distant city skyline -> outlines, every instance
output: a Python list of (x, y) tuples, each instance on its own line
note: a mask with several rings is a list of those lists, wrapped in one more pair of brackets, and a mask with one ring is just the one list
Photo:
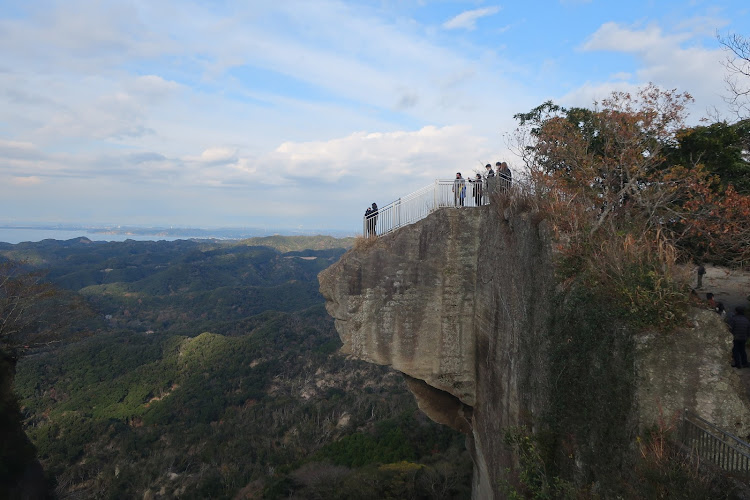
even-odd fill
[(735, 33), (750, 37), (750, 7), (739, 1), (637, 1), (621, 3), (579, 0), (515, 3), (428, 0), (376, 1), (195, 2), (0, 0), (0, 223), (117, 224), (139, 226), (319, 228), (323, 231), (360, 230), (363, 211), (374, 201), (382, 206), (439, 178), (451, 179), (457, 170), (470, 175), (486, 163), (505, 159), (515, 170), (520, 168), (505, 139), (516, 125), (512, 117), (550, 99), (564, 106), (590, 106), (614, 90), (633, 90), (648, 83), (691, 93), (695, 98), (690, 117), (691, 124), (715, 110), (731, 120), (723, 101), (726, 54), (715, 36)]

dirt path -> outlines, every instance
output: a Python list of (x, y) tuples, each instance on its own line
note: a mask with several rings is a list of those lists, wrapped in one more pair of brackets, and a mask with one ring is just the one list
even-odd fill
[[(750, 293), (750, 271), (746, 270), (734, 270), (722, 267), (718, 267), (706, 265), (706, 274), (703, 279), (703, 285), (700, 289), (696, 289), (701, 299), (705, 299), (707, 291), (714, 294), (714, 300), (718, 302), (723, 302), (728, 313), (731, 314), (736, 306), (744, 306), (748, 309), (748, 302), (747, 298)], [(692, 284), (696, 285), (696, 277), (694, 272)]]

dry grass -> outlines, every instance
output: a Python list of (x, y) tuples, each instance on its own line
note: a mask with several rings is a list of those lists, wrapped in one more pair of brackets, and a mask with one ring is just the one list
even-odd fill
[(374, 246), (377, 241), (377, 237), (375, 236), (366, 237), (362, 236), (356, 236), (354, 241), (353, 248), (354, 250), (359, 252), (364, 251)]

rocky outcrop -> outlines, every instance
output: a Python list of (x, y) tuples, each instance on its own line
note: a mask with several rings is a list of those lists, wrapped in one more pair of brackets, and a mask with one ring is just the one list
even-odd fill
[[(321, 289), (344, 345), (343, 351), (363, 360), (391, 366), (405, 375), (421, 409), (434, 420), (464, 432), (475, 463), (474, 498), (503, 498), (503, 472), (516, 464), (503, 439), (506, 429), (523, 426), (535, 431), (551, 423), (560, 404), (560, 385), (567, 379), (605, 376), (610, 381), (624, 380), (618, 407), (619, 442), (599, 430), (573, 435), (575, 447), (595, 450), (619, 446), (627, 454), (640, 428), (654, 424), (661, 413), (688, 408), (743, 436), (750, 430), (750, 412), (736, 374), (728, 367), (725, 331), (717, 318), (697, 313), (696, 326), (668, 336), (642, 335), (633, 340), (618, 334), (618, 325), (610, 325), (613, 333), (602, 331), (607, 359), (592, 357), (592, 369), (567, 366), (560, 343), (577, 342), (576, 338), (561, 339), (553, 305), (557, 293), (553, 263), (553, 243), (544, 223), (529, 212), (487, 206), (478, 208), (440, 210), (413, 225), (355, 247), (319, 276)], [(585, 453), (576, 456), (572, 468), (588, 484), (598, 479), (595, 464), (586, 464)], [(581, 407), (582, 418), (593, 421), (607, 414)], [(608, 394), (608, 380), (594, 380), (595, 393)], [(623, 466), (628, 460), (619, 460), (610, 469)]]
[(467, 404), (473, 405), (475, 396), (474, 307), (481, 217), (465, 211), (444, 210), (427, 220), (383, 238), (377, 239), (367, 251), (353, 251), (320, 275), (321, 291), (326, 298), (328, 311), (333, 316), (344, 344), (342, 350), (358, 358), (375, 363), (389, 365), (442, 391), (448, 392)]
[(683, 409), (687, 409), (725, 430), (745, 439), (750, 438), (750, 407), (745, 386), (739, 378), (740, 372), (730, 367), (732, 339), (727, 327), (719, 315), (710, 310), (693, 309), (690, 319), (690, 326), (668, 335), (642, 333), (636, 337), (637, 398), (641, 421), (645, 424), (663, 421), (669, 425)]

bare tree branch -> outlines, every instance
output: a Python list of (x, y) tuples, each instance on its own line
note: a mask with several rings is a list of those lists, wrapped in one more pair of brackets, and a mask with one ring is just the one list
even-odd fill
[(730, 94), (724, 98), (739, 120), (750, 117), (750, 39), (737, 34), (732, 34), (725, 37), (717, 35), (718, 41), (724, 46), (728, 53), (724, 65), (728, 71), (725, 81)]

